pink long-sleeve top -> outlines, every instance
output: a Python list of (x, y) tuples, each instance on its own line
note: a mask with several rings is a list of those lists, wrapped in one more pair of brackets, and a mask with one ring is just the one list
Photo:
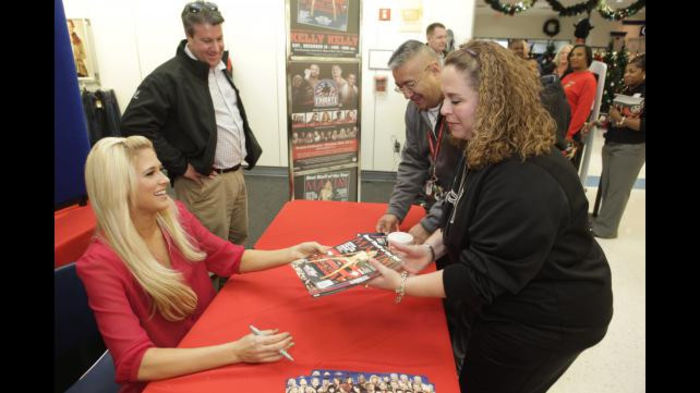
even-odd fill
[(165, 320), (158, 312), (151, 314), (151, 299), (136, 280), (122, 260), (101, 237), (95, 236), (86, 251), (76, 263), (77, 272), (85, 287), (90, 307), (93, 311), (101, 334), (114, 360), (116, 371), (116, 381), (121, 384), (120, 393), (141, 392), (147, 383), (136, 380), (145, 351), (153, 347), (176, 347), (180, 341), (202, 314), (216, 294), (207, 271), (226, 277), (238, 272), (244, 248), (212, 235), (181, 202), (176, 201), (181, 226), (190, 235), (195, 246), (208, 254), (203, 261), (190, 263), (180, 252), (169, 235), (163, 234), (168, 246), (172, 269), (182, 272), (184, 282), (196, 293), (198, 301), (195, 311), (183, 320), (172, 322)]

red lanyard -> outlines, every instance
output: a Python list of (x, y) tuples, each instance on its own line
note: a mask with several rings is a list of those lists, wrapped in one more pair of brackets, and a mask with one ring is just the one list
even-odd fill
[(440, 148), (441, 144), (441, 140), (443, 135), (444, 123), (446, 122), (442, 119), (439, 130), (436, 142), (437, 146), (434, 145), (431, 136), (432, 132), (427, 133), (427, 136), (429, 144), (430, 151), (433, 158), (433, 166), (436, 163)]

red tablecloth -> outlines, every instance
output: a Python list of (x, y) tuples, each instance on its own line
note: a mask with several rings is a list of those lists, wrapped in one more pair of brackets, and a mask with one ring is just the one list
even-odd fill
[(89, 204), (85, 206), (74, 205), (55, 212), (54, 218), (55, 234), (55, 254), (54, 258), (55, 268), (59, 267), (65, 264), (76, 261), (85, 251), (95, 230), (96, 224), (96, 218)]
[[(395, 372), (427, 376), (434, 385), (437, 393), (459, 393), (458, 381), (441, 300), (406, 297), (401, 304), (394, 304), (394, 293), (359, 286), (340, 293), (312, 299), (290, 266), (282, 266), (272, 270), (231, 277), (195, 325), (180, 343), (179, 348), (219, 344), (249, 333), (248, 325), (252, 324), (261, 329), (278, 328), (293, 334), (296, 345), (289, 350), (295, 361), (282, 360), (272, 364), (238, 364), (148, 384), (145, 393), (213, 393), (220, 392), (283, 393), (288, 378), (309, 375), (313, 369), (332, 369), (371, 372)], [(306, 240), (316, 240), (327, 245), (334, 245), (353, 237), (357, 232), (373, 232), (376, 221), (386, 208), (386, 204), (335, 202), (298, 201), (287, 202), (257, 243), (255, 248), (266, 249), (285, 247)], [(400, 229), (407, 230), (424, 215), (422, 208), (414, 207)]]

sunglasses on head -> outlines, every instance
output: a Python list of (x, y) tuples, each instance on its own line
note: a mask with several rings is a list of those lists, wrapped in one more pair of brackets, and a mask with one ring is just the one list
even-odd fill
[(215, 4), (210, 2), (196, 1), (198, 2), (194, 2), (187, 5), (187, 11), (191, 13), (197, 13), (203, 10), (204, 9), (206, 9), (210, 11), (217, 11), (219, 7)]
[(467, 53), (476, 58), (478, 57), (476, 53), (476, 52), (469, 48), (465, 48), (467, 47), (461, 49)]

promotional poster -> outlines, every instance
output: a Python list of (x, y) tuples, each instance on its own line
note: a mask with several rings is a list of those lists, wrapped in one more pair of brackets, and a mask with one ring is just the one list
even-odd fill
[(290, 82), (291, 112), (290, 116), (291, 130), (290, 140), (291, 146), (291, 164), (294, 172), (300, 172), (340, 165), (357, 164), (359, 153), (359, 139), (360, 133), (358, 117), (359, 95), (358, 81), (359, 63), (309, 62), (293, 62), (288, 65), (288, 78)]
[(290, 8), (290, 36), (291, 56), (339, 57), (348, 58), (355, 58), (359, 56), (359, 12), (360, 0), (289, 0)]
[(345, 169), (302, 175), (295, 177), (295, 199), (345, 201), (356, 200), (356, 181), (357, 168)]

